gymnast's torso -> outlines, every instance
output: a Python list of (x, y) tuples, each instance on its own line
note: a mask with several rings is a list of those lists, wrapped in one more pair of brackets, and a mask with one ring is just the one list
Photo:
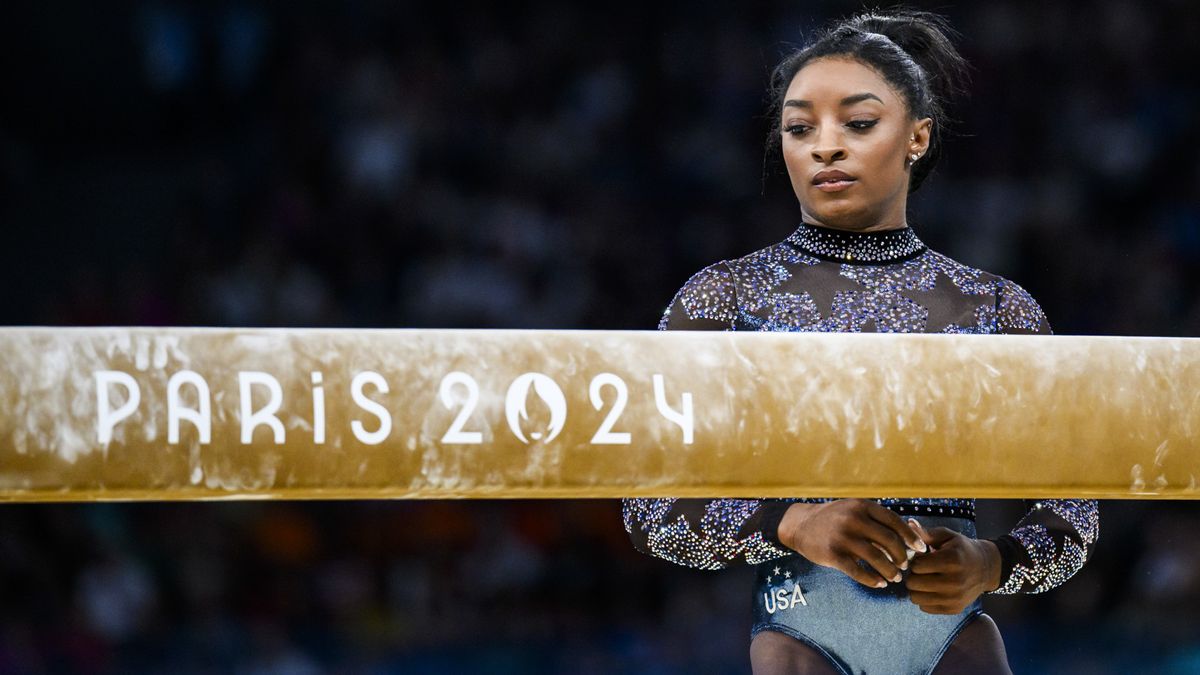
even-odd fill
[[(658, 324), (660, 330), (715, 330), (1010, 334), (1051, 334), (1051, 329), (1039, 305), (1022, 287), (1002, 277), (963, 264), (928, 248), (909, 227), (889, 231), (851, 232), (802, 223), (787, 239), (744, 256), (711, 264), (693, 275), (674, 296)], [(902, 583), (881, 590), (865, 588), (838, 570), (816, 566), (781, 544), (777, 537), (778, 523), (790, 503), (826, 499), (624, 499), (624, 525), (639, 550), (690, 567), (717, 569), (736, 563), (756, 564), (752, 634), (771, 629), (807, 643), (842, 672), (930, 672), (956, 633), (981, 612), (978, 600), (958, 615), (933, 616), (908, 601)], [(1083, 566), (1098, 536), (1098, 513), (1095, 500), (1043, 500), (1027, 503), (1027, 514), (1011, 532), (994, 540), (1002, 557), (1001, 585), (995, 593), (1040, 592), (1059, 585)], [(974, 499), (879, 499), (879, 503), (906, 517), (914, 517), (974, 536)]]

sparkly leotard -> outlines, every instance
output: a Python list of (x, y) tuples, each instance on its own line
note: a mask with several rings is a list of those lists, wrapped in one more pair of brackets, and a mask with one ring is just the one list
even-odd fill
[[(718, 262), (699, 271), (686, 282), (663, 313), (658, 329), (857, 332), (993, 333), (1052, 333), (1040, 306), (1022, 287), (1004, 278), (962, 264), (928, 248), (910, 228), (875, 232), (849, 232), (804, 223), (783, 241), (740, 258)], [(814, 565), (780, 543), (777, 528), (785, 510), (795, 501), (821, 502), (827, 499), (635, 499), (623, 500), (624, 526), (638, 550), (691, 568), (718, 569), (737, 563), (757, 564), (753, 632), (776, 630), (808, 643), (844, 672), (930, 672), (957, 632), (980, 612), (979, 600), (957, 617), (925, 614), (908, 600), (903, 583), (876, 590), (861, 586), (839, 571)], [(1002, 557), (1001, 585), (994, 594), (1037, 593), (1056, 587), (1077, 572), (1092, 553), (1100, 528), (1095, 500), (1042, 500), (1026, 504), (1028, 511), (1011, 532), (994, 539)], [(900, 514), (974, 535), (974, 499), (883, 499), (877, 501)]]

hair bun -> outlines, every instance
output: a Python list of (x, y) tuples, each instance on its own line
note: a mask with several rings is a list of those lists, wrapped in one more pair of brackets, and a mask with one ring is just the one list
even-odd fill
[(937, 98), (944, 102), (956, 99), (966, 94), (969, 77), (968, 65), (953, 44), (953, 40), (962, 36), (940, 15), (916, 9), (897, 8), (888, 11), (863, 13), (848, 21), (848, 25), (869, 33), (876, 33), (886, 36), (917, 63), (927, 76), (929, 85)]

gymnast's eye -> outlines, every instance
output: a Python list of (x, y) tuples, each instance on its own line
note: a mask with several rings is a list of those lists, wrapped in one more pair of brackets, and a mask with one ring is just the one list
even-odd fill
[(848, 126), (856, 130), (863, 131), (872, 127), (880, 120), (874, 119), (872, 120), (855, 120), (848, 123)]
[(811, 128), (806, 125), (796, 124), (784, 127), (783, 131), (792, 135), (793, 136), (799, 136), (806, 132), (806, 131)]

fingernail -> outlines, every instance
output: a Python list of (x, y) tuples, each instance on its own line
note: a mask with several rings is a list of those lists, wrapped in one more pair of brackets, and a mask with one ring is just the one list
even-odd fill
[(915, 549), (910, 548), (906, 548), (906, 556), (908, 561), (912, 560), (916, 553)]
[(898, 583), (902, 581), (902, 575), (898, 573), (893, 577), (892, 581)]
[(878, 588), (883, 589), (881, 588), (886, 588), (887, 584), (885, 581), (881, 580), (877, 582), (876, 581), (875, 587)]
[(900, 567), (901, 570), (907, 570), (908, 568), (908, 561), (906, 560), (901, 562)]

